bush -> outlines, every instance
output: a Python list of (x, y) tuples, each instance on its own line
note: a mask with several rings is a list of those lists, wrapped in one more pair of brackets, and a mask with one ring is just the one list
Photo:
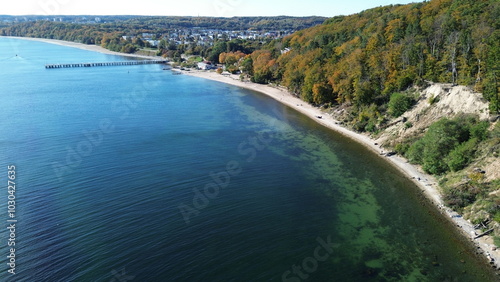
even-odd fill
[(251, 77), (251, 81), (255, 83), (261, 84), (265, 84), (269, 82), (268, 81), (267, 76), (261, 73), (257, 72)]
[(432, 105), (438, 102), (439, 100), (439, 96), (434, 96), (434, 95), (430, 97), (429, 96), (428, 102), (431, 106)]
[(373, 133), (377, 132), (377, 130), (376, 121), (372, 120), (370, 120), (364, 128), (367, 132), (371, 132)]
[(406, 154), (407, 158), (412, 162), (422, 165), (425, 171), (432, 174), (441, 174), (451, 170), (456, 171), (462, 169), (473, 160), (477, 145), (482, 140), (486, 138), (488, 122), (479, 122), (477, 118), (469, 116), (462, 116), (451, 120), (444, 118), (433, 124), (429, 128), (426, 134), (419, 140), (411, 145)]
[(422, 138), (411, 145), (408, 149), (406, 155), (410, 162), (420, 164), (422, 164), (423, 160), (423, 151), (425, 147), (425, 143), (423, 139), (424, 138)]
[(477, 138), (473, 138), (473, 139), (461, 144), (452, 151), (450, 153), (447, 157), (446, 160), (448, 166), (451, 171), (458, 171), (462, 169), (467, 165), (468, 165), (473, 158), (475, 153), (478, 142)]
[(480, 141), (487, 139), (488, 135), (488, 131), (489, 123), (485, 121), (483, 121), (471, 126), (470, 131), (470, 135), (472, 138), (476, 138)]
[(481, 189), (475, 186), (468, 184), (463, 184), (459, 186), (445, 191), (443, 199), (445, 203), (453, 209), (459, 211), (465, 207), (475, 202), (478, 196), (481, 192)]
[(133, 45), (132, 44), (128, 44), (124, 46), (123, 46), (120, 51), (120, 52), (125, 53), (132, 53), (136, 52), (137, 48)]
[(405, 155), (406, 154), (410, 147), (410, 145), (405, 143), (399, 143), (395, 145), (394, 149), (397, 153), (401, 155)]
[(398, 78), (396, 83), (399, 90), (404, 90), (408, 88), (413, 84), (414, 78), (409, 75), (405, 75)]
[(430, 126), (428, 131), (424, 137), (422, 142), (424, 143), (422, 154), (422, 164), (425, 171), (432, 174), (442, 174), (448, 170), (448, 166), (444, 159), (461, 141), (462, 132), (467, 132), (466, 130), (462, 129), (458, 123), (447, 119), (443, 119)]
[(361, 131), (376, 132), (378, 129), (377, 125), (380, 117), (380, 114), (376, 105), (374, 104), (368, 106), (361, 106), (355, 114), (358, 116), (354, 119), (353, 128), (357, 131)]
[(405, 113), (408, 110), (413, 106), (414, 101), (411, 97), (407, 95), (402, 93), (396, 92), (391, 95), (388, 105), (389, 114), (394, 117), (398, 117)]
[(446, 155), (442, 153), (448, 150), (444, 148), (443, 144), (438, 144), (438, 146), (432, 146), (426, 145), (426, 148), (424, 150), (423, 163), (422, 167), (425, 172), (432, 174), (439, 175), (446, 172), (450, 169), (447, 164), (442, 157)]

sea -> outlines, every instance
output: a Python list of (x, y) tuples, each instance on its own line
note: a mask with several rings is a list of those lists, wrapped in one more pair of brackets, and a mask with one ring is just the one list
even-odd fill
[(0, 37), (0, 281), (314, 281), (495, 281), (495, 275), (485, 260), (426, 199), (414, 184), (384, 160), (355, 142), (327, 129), (296, 111), (262, 94), (237, 87), (185, 75), (177, 75), (163, 65), (139, 65), (45, 69), (46, 64), (130, 61), (136, 59), (27, 40)]

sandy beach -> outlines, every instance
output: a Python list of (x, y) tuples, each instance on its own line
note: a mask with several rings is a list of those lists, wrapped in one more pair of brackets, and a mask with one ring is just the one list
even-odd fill
[[(477, 252), (485, 255), (488, 260), (498, 268), (500, 268), (500, 251), (495, 247), (492, 236), (485, 236), (478, 239), (474, 239), (479, 231), (474, 229), (473, 225), (455, 212), (444, 206), (436, 179), (425, 173), (418, 167), (411, 164), (405, 159), (399, 156), (393, 156), (389, 157), (385, 156), (386, 151), (380, 147), (378, 141), (369, 137), (368, 135), (357, 133), (341, 126), (339, 122), (329, 115), (299, 99), (283, 88), (240, 81), (238, 75), (220, 75), (213, 71), (186, 71), (174, 70), (183, 74), (198, 77), (257, 91), (269, 96), (285, 105), (295, 109), (322, 125), (335, 131), (363, 145), (390, 163), (415, 183), (429, 199), (433, 202), (443, 215), (453, 222), (453, 223), (471, 242), (477, 246)], [(121, 53), (110, 51), (99, 46), (57, 40), (17, 37), (10, 37), (12, 38), (37, 41), (60, 45), (113, 55), (126, 56), (140, 58), (157, 59), (162, 57), (156, 57)]]
[(416, 183), (436, 205), (440, 206), (444, 205), (437, 189), (437, 184), (435, 179), (431, 176), (426, 174), (413, 165), (409, 164), (407, 160), (398, 156), (386, 157), (386, 151), (379, 146), (377, 141), (364, 134), (357, 133), (341, 126), (339, 121), (335, 120), (332, 116), (326, 114), (319, 109), (290, 94), (286, 89), (273, 86), (240, 81), (238, 75), (220, 75), (213, 71), (183, 71), (175, 70), (183, 74), (212, 80), (260, 92), (288, 106), (293, 108), (324, 126), (329, 128), (363, 145), (382, 157), (392, 164)]
[(340, 122), (333, 117), (323, 112), (318, 108), (308, 104), (290, 93), (284, 88), (273, 86), (240, 81), (238, 75), (222, 75), (218, 74), (214, 71), (200, 71), (196, 70), (186, 71), (174, 70), (183, 74), (202, 78), (233, 85), (262, 93), (302, 113), (320, 124), (361, 144), (386, 160), (415, 183), (422, 191), (432, 203), (434, 203), (441, 213), (453, 223), (465, 237), (469, 239), (478, 249), (478, 253), (483, 253), (489, 261), (493, 263), (497, 268), (500, 268), (500, 251), (495, 247), (492, 236), (485, 236), (478, 239), (474, 239), (478, 234), (479, 230), (475, 230), (471, 223), (449, 208), (444, 206), (437, 181), (434, 177), (425, 173), (418, 167), (409, 163), (405, 158), (396, 155), (389, 157), (386, 156), (387, 151), (379, 146), (379, 141), (371, 138), (367, 135), (352, 131), (340, 125)]
[(90, 51), (99, 52), (105, 54), (123, 56), (128, 57), (132, 57), (146, 59), (164, 59), (159, 56), (149, 56), (133, 54), (129, 54), (111, 51), (102, 47), (98, 45), (90, 45), (74, 42), (65, 41), (61, 40), (49, 39), (38, 38), (22, 37), (18, 37), (2, 36), (2, 38), (7, 38), (27, 40), (34, 41), (43, 42), (58, 45), (76, 48), (85, 50)]

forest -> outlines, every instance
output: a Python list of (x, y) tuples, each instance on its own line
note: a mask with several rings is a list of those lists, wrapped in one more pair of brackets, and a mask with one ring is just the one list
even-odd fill
[(30, 21), (16, 24), (0, 29), (0, 35), (7, 35), (50, 38), (100, 45), (113, 51), (132, 52), (144, 46), (142, 40), (128, 41), (121, 39), (124, 35), (150, 33), (159, 38), (171, 29), (193, 27), (246, 30), (301, 29), (287, 37), (269, 42), (251, 42), (225, 38), (208, 46), (177, 46), (167, 41), (162, 44), (160, 54), (169, 55), (185, 53), (201, 55), (217, 63), (221, 53), (241, 52), (247, 55), (229, 65), (234, 72), (240, 69), (249, 75), (254, 82), (281, 84), (306, 101), (318, 105), (353, 105), (354, 114), (358, 115), (359, 122), (355, 129), (372, 131), (384, 123), (381, 113), (385, 113), (392, 94), (414, 85), (424, 85), (428, 81), (467, 85), (482, 93), (490, 103), (492, 113), (500, 110), (498, 71), (500, 32), (498, 27), (500, 15), (499, 2), (494, 0), (433, 0), (427, 2), (404, 5), (391, 5), (367, 10), (355, 15), (334, 17), (326, 20), (319, 17), (297, 18), (288, 17), (226, 18), (180, 17), (137, 17), (112, 19), (109, 23), (89, 24), (43, 21)]
[[(233, 72), (241, 71), (258, 83), (274, 83), (282, 85), (304, 100), (316, 105), (345, 105), (350, 107), (354, 130), (375, 132), (383, 126), (389, 116), (411, 106), (412, 99), (393, 95), (414, 86), (422, 86), (429, 82), (439, 82), (470, 86), (490, 102), (490, 111), (497, 114), (500, 110), (500, 94), (498, 81), (500, 45), (500, 2), (493, 0), (434, 0), (406, 5), (392, 5), (370, 9), (350, 16), (339, 16), (328, 19), (317, 17), (295, 18), (290, 17), (220, 18), (190, 17), (133, 17), (103, 18), (104, 23), (73, 23), (38, 20), (12, 24), (8, 27), (0, 29), (0, 35), (6, 35), (51, 38), (100, 45), (111, 50), (131, 53), (148, 45), (139, 37), (126, 40), (121, 36), (133, 34), (152, 33), (154, 39), (166, 38), (158, 47), (160, 55), (174, 57), (180, 60), (181, 54), (198, 55), (217, 63), (223, 63)], [(192, 27), (249, 30), (268, 29), (301, 29), (291, 35), (275, 40), (248, 40), (214, 37), (210, 44), (176, 44), (168, 38), (169, 31), (185, 28), (190, 33)], [(395, 106), (403, 109), (394, 111)]]
[(354, 15), (334, 17), (328, 20), (323, 24), (297, 32), (281, 40), (277, 41), (250, 55), (242, 63), (253, 64), (250, 74), (255, 82), (264, 83), (271, 82), (280, 83), (304, 100), (317, 105), (328, 104), (346, 104), (353, 105), (356, 113), (367, 112), (370, 120), (361, 130), (375, 128), (370, 123), (378, 124), (383, 121), (378, 118), (380, 112), (385, 112), (392, 93), (404, 90), (413, 85), (423, 85), (428, 81), (467, 85), (473, 87), (475, 91), (483, 93), (485, 99), (491, 102), (491, 112), (498, 112), (500, 108), (498, 73), (499, 69), (500, 41), (500, 2), (493, 0), (433, 0), (428, 2), (404, 5), (394, 5), (370, 9)]
[[(281, 85), (305, 101), (323, 108), (344, 109), (348, 113), (341, 122), (357, 131), (367, 131), (377, 136), (394, 118), (402, 115), (417, 103), (414, 88), (421, 89), (430, 83), (442, 83), (467, 86), (483, 96), (489, 103), (489, 109), (494, 121), (500, 112), (499, 66), (500, 46), (500, 2), (496, 0), (433, 0), (427, 2), (404, 5), (394, 5), (370, 9), (354, 15), (333, 17), (320, 25), (297, 32), (280, 40), (275, 40), (262, 48), (246, 55), (236, 51), (223, 53), (218, 57), (228, 71), (242, 71), (256, 83), (271, 83)], [(474, 224), (493, 220), (500, 223), (500, 196), (490, 196), (500, 189), (500, 179), (485, 180), (483, 170), (469, 166), (490, 158), (497, 158), (500, 154), (500, 122), (480, 121), (476, 116), (462, 115), (454, 118), (442, 118), (416, 136), (410, 136), (402, 142), (395, 145), (394, 150), (408, 159), (411, 163), (421, 165), (424, 171), (437, 176), (445, 203), (455, 210), (466, 215)], [(496, 230), (495, 239), (500, 248), (500, 230)], [(429, 100), (430, 105), (436, 102), (432, 96)], [(407, 128), (412, 127), (412, 123), (404, 123)]]
[[(192, 28), (214, 29), (227, 30), (299, 30), (307, 28), (323, 23), (327, 18), (315, 16), (305, 17), (292, 17), (288, 16), (266, 17), (197, 17), (167, 16), (163, 17), (157, 16), (90, 16), (70, 16), (66, 15), (62, 16), (43, 16), (39, 15), (17, 16), (0, 15), (0, 27), (16, 26), (23, 23), (43, 21), (83, 24), (86, 29), (91, 25), (97, 25), (98, 28), (126, 27), (134, 30), (143, 29), (151, 31), (157, 30), (160, 31), (173, 28), (175, 29)], [(99, 18), (97, 23), (94, 18)]]
[[(181, 17), (105, 16), (99, 17), (100, 23), (90, 21), (90, 17), (59, 16), (52, 19), (42, 19), (38, 16), (29, 16), (23, 21), (17, 22), (10, 16), (0, 16), (0, 20), (5, 17), (0, 30), (0, 35), (7, 36), (14, 36), (48, 38), (79, 42), (87, 44), (99, 44), (105, 34), (118, 36), (151, 33), (156, 37), (161, 38), (165, 33), (182, 29), (206, 29), (235, 31), (235, 30), (258, 31), (281, 31), (285, 30), (296, 31), (323, 23), (327, 19), (322, 17), (238, 17), (228, 18), (206, 17)], [(9, 25), (4, 21), (10, 21)]]
[(372, 130), (385, 121), (379, 115), (388, 111), (388, 104), (393, 93), (404, 90), (413, 85), (425, 85), (426, 81), (449, 83), (471, 86), (490, 102), (492, 112), (499, 112), (500, 104), (498, 80), (500, 45), (500, 2), (493, 0), (433, 0), (427, 2), (404, 5), (392, 5), (370, 9), (354, 15), (334, 17), (326, 20), (320, 17), (295, 18), (291, 17), (219, 18), (193, 17), (110, 17), (110, 22), (89, 24), (58, 22), (39, 20), (12, 24), (0, 30), (0, 35), (35, 37), (58, 39), (99, 45), (115, 51), (132, 52), (144, 46), (143, 40), (125, 41), (122, 36), (131, 34), (150, 33), (159, 39), (171, 29), (195, 27), (240, 30), (276, 29), (280, 30), (289, 29), (299, 30), (291, 35), (271, 42), (223, 39), (214, 41), (211, 46), (178, 46), (166, 41), (159, 47), (166, 56), (168, 50), (183, 53), (199, 54), (215, 62), (219, 61), (220, 54), (240, 52), (246, 55), (229, 65), (233, 71), (241, 70), (247, 73), (255, 83), (279, 83), (306, 101), (318, 105), (352, 105), (355, 113), (364, 115), (363, 121), (357, 126), (357, 130)]
[[(228, 18), (206, 17), (156, 17), (134, 16), (54, 16), (50, 18), (43, 16), (27, 16), (23, 17), (5, 16), (0, 16), (0, 35), (56, 39), (82, 43), (99, 45), (110, 50), (125, 53), (133, 53), (143, 48), (152, 47), (159, 50), (157, 54), (179, 59), (181, 54), (206, 56), (212, 59), (219, 57), (219, 53), (214, 54), (221, 46), (214, 46), (217, 41), (221, 41), (231, 43), (236, 42), (241, 46), (252, 46), (243, 48), (247, 52), (252, 52), (260, 47), (261, 43), (270, 41), (274, 37), (282, 37), (293, 32), (323, 23), (327, 19), (322, 17), (289, 17), (285, 16), (273, 17), (238, 17)], [(259, 39), (249, 40), (242, 44), (230, 37), (239, 33), (249, 35), (258, 35)], [(151, 46), (143, 35), (148, 33), (149, 39), (163, 41), (157, 46)], [(268, 32), (274, 33), (269, 37), (264, 36)], [(220, 34), (221, 38), (215, 37)], [(234, 49), (230, 47), (227, 51)], [(124, 36), (129, 38), (124, 40)]]

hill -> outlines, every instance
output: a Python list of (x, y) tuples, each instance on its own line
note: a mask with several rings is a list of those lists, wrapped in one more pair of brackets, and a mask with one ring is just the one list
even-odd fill
[[(353, 104), (360, 112), (373, 104), (378, 107), (388, 103), (392, 93), (406, 89), (414, 84), (422, 85), (429, 81), (473, 86), (475, 91), (482, 92), (485, 98), (491, 102), (491, 111), (498, 112), (500, 105), (498, 94), (498, 70), (500, 33), (498, 19), (500, 15), (500, 2), (492, 0), (433, 0), (429, 2), (405, 5), (394, 5), (367, 10), (355, 15), (331, 18), (321, 25), (297, 32), (267, 49), (271, 52), (270, 60), (261, 62), (256, 73), (259, 82), (277, 81), (296, 93), (306, 101), (317, 104)], [(373, 115), (377, 115), (375, 110), (368, 110)], [(371, 121), (378, 124), (380, 120)], [(290, 51), (281, 54), (283, 50)]]
[(55, 39), (87, 43), (86, 38), (93, 38), (92, 42), (99, 44), (103, 34), (117, 32), (121, 35), (132, 35), (144, 33), (150, 33), (159, 39), (165, 33), (182, 29), (245, 31), (284, 31), (291, 32), (303, 29), (323, 23), (328, 18), (320, 17), (289, 17), (285, 16), (271, 17), (234, 17), (230, 18), (218, 17), (157, 17), (135, 16), (49, 16), (0, 16), (0, 34), (6, 36), (34, 37)]
[(0, 36), (13, 36), (56, 39), (94, 45), (99, 45), (112, 51), (127, 53), (132, 53), (146, 48), (145, 53), (153, 52), (159, 55), (170, 56), (180, 60), (182, 53), (207, 56), (215, 49), (214, 45), (218, 42), (234, 41), (234, 45), (246, 46), (245, 51), (250, 52), (260, 48), (262, 44), (277, 38), (281, 38), (298, 30), (306, 28), (323, 23), (327, 19), (322, 17), (289, 17), (285, 16), (273, 17), (235, 17), (231, 18), (213, 17), (161, 17), (129, 16), (19, 16), (0, 16)]
[(475, 224), (482, 222), (495, 229), (495, 235), (500, 237), (500, 180), (498, 172), (500, 165), (500, 124), (498, 120), (500, 108), (499, 68), (500, 42), (500, 2), (493, 0), (433, 0), (421, 3), (385, 6), (364, 11), (358, 14), (331, 18), (320, 25), (294, 33), (246, 56), (236, 53), (223, 53), (220, 57), (228, 70), (242, 70), (253, 82), (278, 84), (284, 86), (301, 99), (319, 107), (345, 125), (357, 131), (368, 132), (384, 146), (404, 156), (412, 163), (438, 178), (443, 199), (454, 210), (463, 214)]

